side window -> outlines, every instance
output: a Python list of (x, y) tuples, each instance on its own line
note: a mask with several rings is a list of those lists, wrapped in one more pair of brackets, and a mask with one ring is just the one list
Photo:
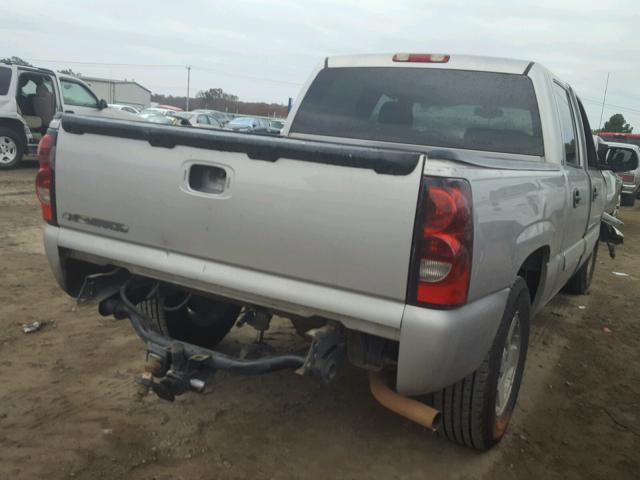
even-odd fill
[(39, 116), (47, 119), (47, 123), (56, 111), (56, 96), (52, 77), (36, 73), (21, 73), (18, 79), (17, 94), (16, 99), (20, 113), (33, 116)]
[(578, 104), (583, 126), (586, 145), (587, 161), (589, 168), (597, 168), (598, 164), (597, 152), (593, 136), (586, 112), (583, 105), (581, 100), (578, 97)]
[(577, 150), (577, 139), (575, 123), (573, 111), (570, 101), (569, 93), (561, 86), (554, 82), (554, 94), (556, 98), (559, 114), (565, 153), (565, 160), (567, 164), (575, 165), (579, 165), (579, 160)]
[(92, 92), (85, 86), (79, 83), (63, 79), (61, 79), (62, 93), (65, 104), (69, 105), (98, 108), (98, 100)]
[(0, 95), (5, 95), (8, 93), (10, 82), (11, 82), (12, 72), (11, 68), (5, 67), (0, 67)]
[(198, 115), (197, 119), (197, 123), (199, 124), (203, 124), (207, 125), (210, 123), (208, 117), (205, 115)]

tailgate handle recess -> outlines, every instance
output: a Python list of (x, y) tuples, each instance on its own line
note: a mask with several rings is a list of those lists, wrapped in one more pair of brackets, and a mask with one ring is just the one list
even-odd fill
[(188, 178), (189, 186), (192, 190), (209, 194), (222, 194), (228, 186), (228, 182), (229, 178), (225, 169), (217, 166), (195, 164), (190, 167)]

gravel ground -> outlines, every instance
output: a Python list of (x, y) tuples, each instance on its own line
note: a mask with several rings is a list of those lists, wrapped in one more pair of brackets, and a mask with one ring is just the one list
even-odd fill
[[(216, 384), (203, 395), (186, 395), (169, 404), (151, 395), (141, 395), (132, 380), (144, 367), (144, 348), (127, 323), (100, 317), (94, 308), (78, 309), (55, 283), (42, 250), (39, 209), (33, 191), (35, 164), (26, 163), (22, 168), (0, 174), (0, 479), (307, 479), (421, 479), (426, 478), (483, 479), (544, 479), (640, 478), (640, 206), (621, 210), (628, 242), (613, 261), (602, 247), (590, 296), (559, 296), (540, 313), (533, 324), (530, 353), (516, 413), (504, 442), (484, 455), (452, 444), (386, 411), (371, 398), (364, 375), (352, 368), (338, 383), (328, 388), (285, 371), (255, 378), (219, 375)], [(302, 343), (288, 323), (280, 319), (265, 338), (277, 350), (286, 350)], [(231, 347), (254, 337), (246, 327), (236, 330), (225, 342)], [(36, 320), (49, 322), (40, 331), (25, 336), (20, 325)], [(613, 275), (612, 271), (628, 273), (626, 277)]]

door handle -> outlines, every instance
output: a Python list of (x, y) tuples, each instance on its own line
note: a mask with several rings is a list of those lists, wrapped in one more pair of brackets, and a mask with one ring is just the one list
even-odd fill
[(576, 208), (580, 202), (581, 201), (581, 197), (580, 190), (576, 188), (576, 189), (573, 190), (573, 207)]
[(597, 189), (598, 188), (594, 186), (593, 188), (592, 201), (595, 201), (599, 195), (599, 193)]
[(188, 176), (188, 182), (189, 186), (192, 190), (204, 193), (218, 195), (223, 193), (228, 186), (229, 182), (229, 178), (225, 169), (217, 166), (209, 165), (193, 164), (190, 169)]

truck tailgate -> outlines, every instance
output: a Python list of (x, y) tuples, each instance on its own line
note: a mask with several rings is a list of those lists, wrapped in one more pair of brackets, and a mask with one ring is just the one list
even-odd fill
[[(58, 138), (55, 171), (57, 214), (60, 227), (89, 233), (265, 273), (403, 302), (406, 292), (414, 220), (422, 169), (418, 154), (222, 132), (160, 126), (150, 124), (64, 116)], [(399, 324), (400, 318), (388, 320)]]

